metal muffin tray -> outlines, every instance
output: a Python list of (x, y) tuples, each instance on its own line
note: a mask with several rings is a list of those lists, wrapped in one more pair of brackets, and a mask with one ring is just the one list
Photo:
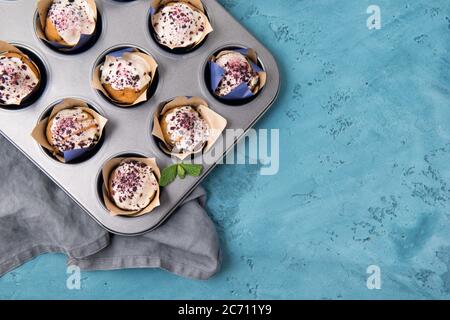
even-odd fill
[[(186, 54), (169, 53), (158, 45), (151, 36), (148, 26), (151, 0), (138, 0), (126, 2), (109, 0), (96, 0), (101, 19), (102, 29), (98, 41), (85, 52), (73, 55), (62, 54), (51, 49), (38, 38), (35, 32), (36, 2), (28, 0), (0, 0), (0, 39), (27, 50), (39, 57), (47, 70), (47, 84), (40, 98), (29, 107), (18, 109), (0, 109), (0, 132), (56, 183), (93, 218), (110, 232), (123, 235), (138, 235), (155, 229), (164, 222), (212, 170), (216, 164), (204, 164), (203, 175), (197, 178), (187, 176), (185, 180), (177, 180), (161, 191), (161, 206), (145, 216), (133, 218), (111, 216), (103, 204), (100, 190), (101, 170), (104, 163), (114, 157), (126, 155), (139, 155), (156, 158), (158, 165), (161, 169), (174, 163), (162, 150), (151, 134), (154, 112), (162, 103), (178, 96), (199, 96), (207, 101), (210, 108), (226, 118), (228, 122), (227, 129), (242, 129), (247, 132), (270, 107), (278, 95), (280, 83), (279, 69), (271, 53), (242, 26), (215, 0), (202, 0), (214, 30), (199, 48)], [(104, 133), (104, 141), (95, 155), (83, 162), (72, 164), (62, 164), (51, 157), (32, 138), (30, 134), (37, 123), (57, 101), (69, 97), (83, 99), (109, 120)], [(159, 79), (156, 89), (150, 100), (136, 107), (120, 108), (105, 100), (91, 85), (91, 77), (96, 61), (112, 47), (134, 46), (152, 55), (158, 63)], [(243, 105), (233, 106), (220, 102), (210, 92), (205, 81), (205, 70), (209, 56), (227, 47), (246, 47), (255, 49), (262, 65), (267, 74), (267, 84), (256, 98)], [(218, 162), (238, 142), (224, 140), (223, 152), (208, 156)]]

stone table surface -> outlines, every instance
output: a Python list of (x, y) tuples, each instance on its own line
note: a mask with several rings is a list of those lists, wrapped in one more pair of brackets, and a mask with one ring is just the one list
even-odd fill
[[(309, 298), (317, 299), (362, 298), (372, 299), (391, 298), (450, 298), (450, 111), (450, 3), (446, 0), (349, 1), (327, 0), (219, 0), (223, 5), (270, 49), (278, 60), (283, 79), (282, 91), (278, 102), (259, 124), (258, 128), (280, 128), (280, 173), (274, 176), (261, 176), (257, 165), (219, 166), (205, 183), (209, 196), (208, 209), (218, 227), (224, 250), (224, 269), (210, 281), (202, 282), (183, 279), (158, 270), (136, 270), (82, 273), (81, 290), (67, 290), (66, 285), (66, 265), (64, 255), (44, 255), (0, 278), (0, 298), (55, 298), (70, 299), (101, 298), (157, 299), (225, 299), (229, 298), (286, 299)], [(368, 30), (366, 9), (373, 3), (381, 8), (382, 30)], [(368, 290), (366, 283), (370, 264), (381, 268), (382, 290)]]

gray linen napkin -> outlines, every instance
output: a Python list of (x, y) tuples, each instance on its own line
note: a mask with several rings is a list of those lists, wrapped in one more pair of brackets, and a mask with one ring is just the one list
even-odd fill
[(68, 265), (77, 265), (83, 270), (109, 270), (129, 268), (160, 268), (181, 276), (196, 279), (207, 279), (217, 273), (221, 263), (219, 242), (215, 227), (204, 209), (205, 193), (202, 188), (197, 189), (165, 224), (156, 230), (141, 236), (133, 237), (126, 237), (108, 234), (48, 178), (4, 138), (0, 136), (0, 276), (42, 253), (58, 252), (68, 255)]

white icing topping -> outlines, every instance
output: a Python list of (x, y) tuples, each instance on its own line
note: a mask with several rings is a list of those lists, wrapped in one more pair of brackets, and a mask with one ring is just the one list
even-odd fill
[(259, 77), (257, 73), (253, 71), (252, 67), (245, 56), (238, 52), (230, 52), (222, 55), (214, 62), (224, 69), (225, 73), (216, 91), (219, 96), (227, 96), (230, 92), (243, 83), (247, 83), (251, 89), (256, 86), (259, 80)]
[(54, 0), (49, 9), (47, 16), (52, 22), (61, 38), (68, 44), (72, 46), (77, 45), (82, 34), (89, 35), (93, 33), (95, 29), (96, 23), (95, 11), (91, 7), (86, 0)]
[(176, 3), (170, 3), (160, 9), (157, 13), (153, 15), (152, 20), (153, 27), (158, 37), (160, 43), (169, 47), (186, 47), (198, 43), (203, 36), (206, 26), (206, 16), (201, 12), (182, 2), (178, 2)]
[(122, 90), (126, 88), (134, 89), (135, 91), (139, 91), (143, 88), (148, 85), (151, 80), (150, 71), (150, 67), (146, 61), (140, 56), (131, 54), (127, 56), (127, 59), (123, 58), (118, 58), (108, 55), (106, 58), (105, 62), (101, 67), (101, 82), (104, 84), (110, 84), (114, 90)]
[(173, 145), (173, 152), (188, 153), (196, 152), (203, 147), (209, 136), (209, 128), (207, 123), (193, 107), (189, 106), (183, 106), (169, 110), (164, 116), (164, 120), (167, 125), (166, 132)]
[(19, 57), (10, 57), (0, 56), (0, 103), (7, 105), (19, 105), (25, 97), (27, 97), (36, 87), (39, 81), (37, 76)]
[(100, 135), (99, 126), (96, 120), (91, 115), (79, 108), (72, 108), (68, 109), (64, 109), (58, 112), (53, 119), (52, 124), (50, 129), (52, 136), (50, 143), (61, 152), (78, 149), (83, 149), (91, 147), (97, 143)]
[(118, 207), (124, 210), (131, 210), (129, 211), (141, 210), (148, 206), (154, 197), (158, 189), (158, 182), (152, 170), (152, 168), (145, 163), (132, 160), (123, 160), (120, 164), (112, 173), (112, 179), (110, 185), (111, 189), (110, 194), (116, 205)]

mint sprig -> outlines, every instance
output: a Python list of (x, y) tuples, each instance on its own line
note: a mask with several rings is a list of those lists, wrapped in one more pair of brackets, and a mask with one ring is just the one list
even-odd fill
[(178, 175), (179, 179), (184, 179), (188, 175), (194, 177), (200, 176), (203, 170), (203, 166), (198, 164), (193, 164), (179, 163), (170, 166), (163, 169), (161, 173), (160, 184), (161, 187), (165, 187), (174, 182)]
[(186, 173), (187, 173), (185, 169), (184, 169), (182, 165), (178, 165), (177, 167), (178, 177), (181, 177), (179, 178), (184, 179), (186, 177)]
[(164, 187), (168, 185), (174, 181), (176, 179), (177, 175), (177, 166), (179, 165), (174, 165), (166, 168), (162, 171), (160, 181), (160, 186)]
[(181, 167), (184, 169), (189, 176), (197, 177), (201, 175), (203, 167), (202, 165), (190, 164), (181, 163), (180, 166)]

